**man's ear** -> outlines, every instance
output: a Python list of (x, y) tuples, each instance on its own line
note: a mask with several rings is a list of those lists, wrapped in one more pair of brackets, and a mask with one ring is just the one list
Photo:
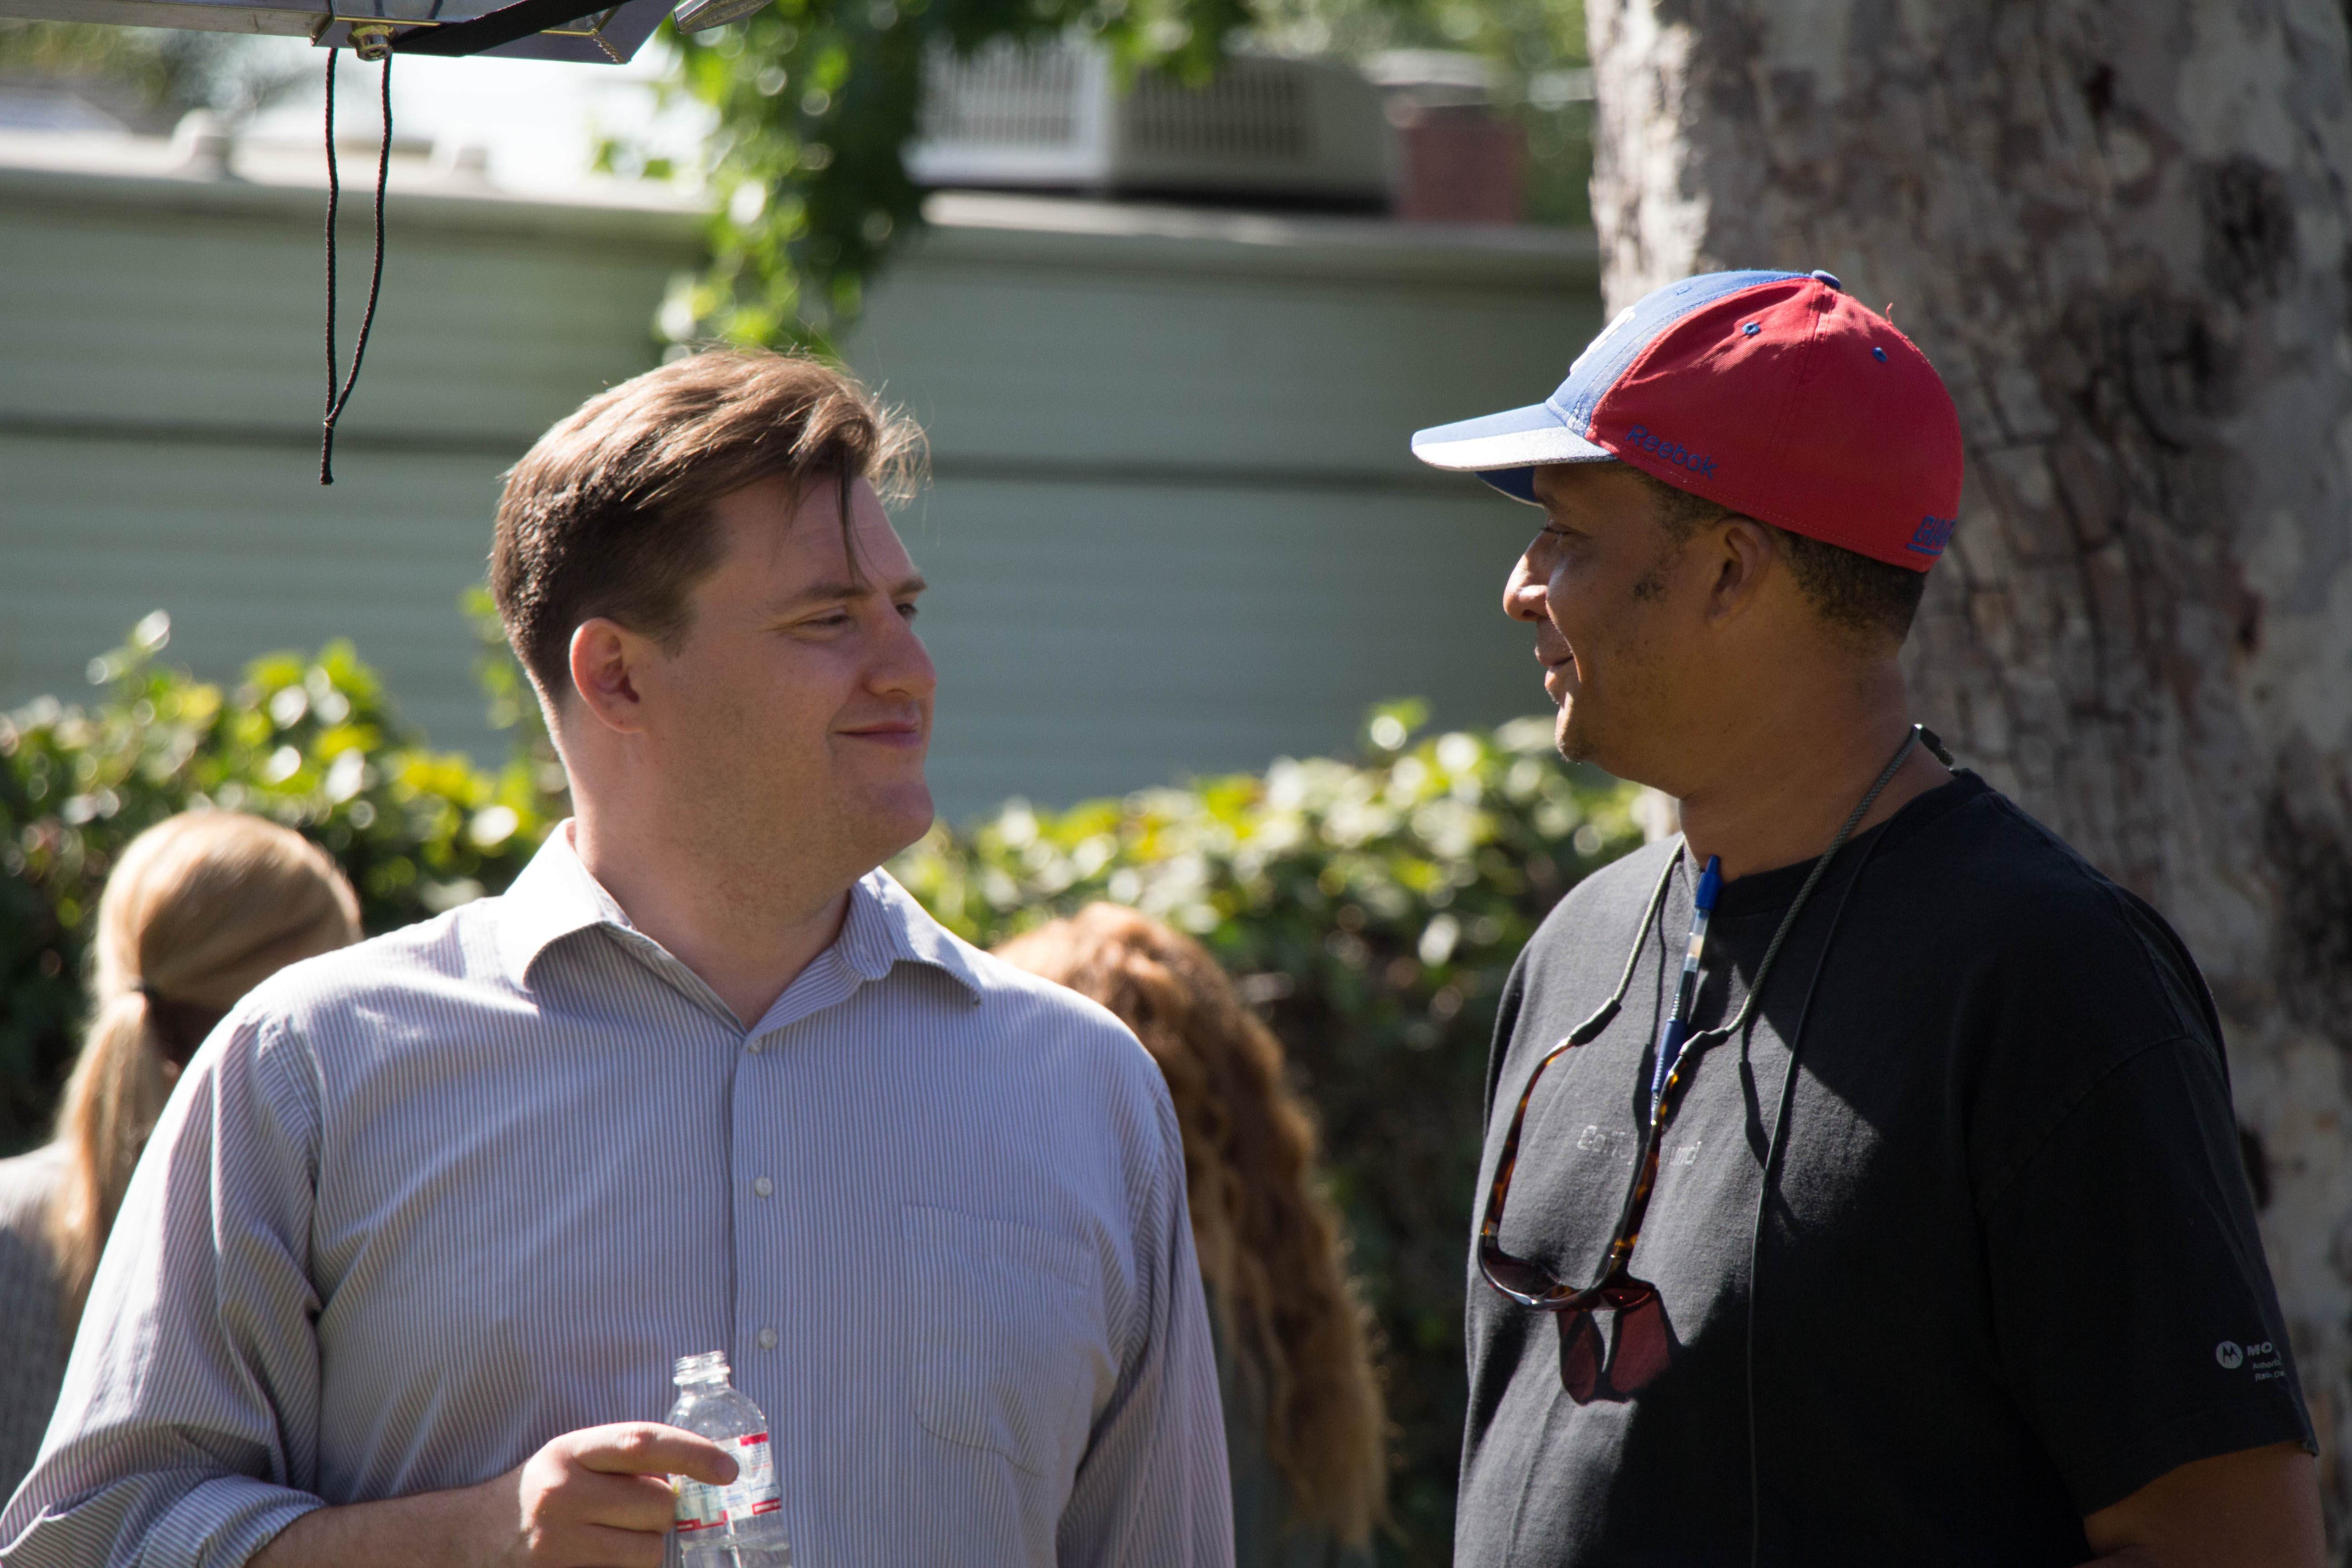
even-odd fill
[(1768, 574), (1777, 563), (1778, 549), (1767, 528), (1745, 515), (1731, 514), (1719, 519), (1709, 531), (1709, 563), (1714, 571), (1706, 608), (1706, 620), (1719, 624), (1737, 618), (1755, 604)]
[(650, 651), (646, 642), (614, 621), (599, 616), (576, 626), (569, 645), (569, 666), (572, 688), (585, 711), (607, 728), (622, 733), (636, 733), (644, 729), (642, 700), (633, 679), (633, 670)]

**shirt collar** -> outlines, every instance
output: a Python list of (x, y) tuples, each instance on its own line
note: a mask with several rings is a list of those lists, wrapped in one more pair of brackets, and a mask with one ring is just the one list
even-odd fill
[[(559, 823), (499, 902), (498, 942), (504, 973), (517, 989), (528, 989), (530, 970), (542, 953), (558, 942), (580, 931), (605, 925), (635, 933), (627, 914), (580, 861), (572, 841), (572, 820)], [(863, 982), (881, 980), (902, 960), (938, 968), (958, 982), (974, 1003), (982, 999), (983, 987), (972, 963), (973, 952), (938, 924), (887, 870), (877, 868), (852, 885), (845, 925), (832, 950)]]
[(973, 962), (978, 953), (939, 924), (887, 869), (877, 868), (853, 886), (847, 917), (838, 946), (852, 967), (868, 980), (882, 978), (898, 961), (910, 962), (938, 968), (958, 982), (975, 1004), (982, 999), (985, 989)]

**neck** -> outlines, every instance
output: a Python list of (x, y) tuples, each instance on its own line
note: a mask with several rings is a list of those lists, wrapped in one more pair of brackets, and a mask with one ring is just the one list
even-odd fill
[[(1696, 864), (1719, 856), (1727, 880), (1808, 860), (1824, 852), (1844, 821), (1900, 748), (1911, 722), (1901, 673), (1891, 662), (1871, 667), (1860, 679), (1828, 684), (1775, 702), (1748, 705), (1745, 717), (1717, 731), (1729, 740), (1680, 799), (1683, 829)], [(1916, 797), (1948, 780), (1950, 774), (1924, 746), (1916, 746), (1855, 827), (1857, 834), (1885, 820)]]
[(814, 959), (835, 942), (845, 917), (849, 891), (844, 885), (820, 886), (814, 877), (797, 879), (757, 855), (713, 855), (704, 844), (667, 835), (631, 816), (599, 812), (585, 799), (577, 798), (572, 844), (583, 866), (623, 908), (633, 924), (703, 980), (747, 1029), (757, 1022)]

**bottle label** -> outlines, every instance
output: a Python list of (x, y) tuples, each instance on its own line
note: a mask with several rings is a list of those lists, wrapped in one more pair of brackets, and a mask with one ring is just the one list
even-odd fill
[(677, 1478), (676, 1530), (682, 1536), (703, 1531), (724, 1528), (780, 1509), (780, 1494), (768, 1433), (762, 1432), (745, 1436), (718, 1440), (720, 1446), (730, 1450), (740, 1468), (736, 1480), (728, 1486), (715, 1486), (685, 1477)]

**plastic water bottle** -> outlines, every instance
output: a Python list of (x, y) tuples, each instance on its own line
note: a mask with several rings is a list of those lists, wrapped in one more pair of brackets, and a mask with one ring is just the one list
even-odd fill
[(678, 1475), (671, 1478), (677, 1495), (672, 1560), (686, 1568), (789, 1568), (792, 1556), (780, 1515), (780, 1492), (767, 1419), (753, 1402), (730, 1384), (730, 1364), (723, 1351), (678, 1358), (673, 1371), (678, 1396), (667, 1417), (667, 1424), (709, 1438), (729, 1450), (740, 1468), (735, 1481), (722, 1488)]

